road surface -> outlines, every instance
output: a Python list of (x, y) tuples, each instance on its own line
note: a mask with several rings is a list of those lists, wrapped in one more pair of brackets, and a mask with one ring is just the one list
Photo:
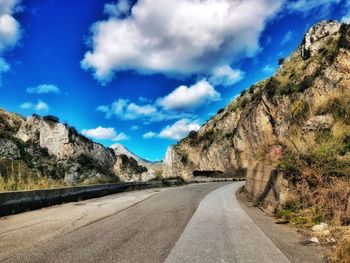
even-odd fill
[(119, 194), (75, 203), (71, 203), (29, 212), (0, 219), (0, 262), (170, 262), (270, 262), (290, 262), (287, 258), (255, 224), (239, 205), (236, 199), (235, 192), (242, 183), (208, 183), (204, 184), (194, 184), (181, 187), (161, 189), (152, 189)]

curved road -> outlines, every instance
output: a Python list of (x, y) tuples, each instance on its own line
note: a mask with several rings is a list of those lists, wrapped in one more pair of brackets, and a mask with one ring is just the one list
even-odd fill
[(0, 262), (165, 262), (270, 262), (290, 262), (284, 255), (254, 223), (237, 202), (235, 192), (243, 183), (208, 183), (196, 184), (174, 188), (145, 190), (114, 195), (96, 199), (56, 206), (0, 219)]

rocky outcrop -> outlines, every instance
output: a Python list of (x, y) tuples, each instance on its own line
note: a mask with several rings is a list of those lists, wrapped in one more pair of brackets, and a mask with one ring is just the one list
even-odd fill
[[(36, 115), (34, 115), (27, 118), (17, 133), (16, 137), (22, 140), (22, 141), (37, 144), (41, 147), (47, 149), (48, 153), (54, 156), (63, 163), (67, 163), (65, 175), (65, 181), (68, 183), (80, 182), (94, 178), (107, 177), (115, 178), (114, 171), (115, 155), (111, 150), (99, 144), (95, 143), (81, 135), (73, 128), (59, 122), (57, 118), (50, 116), (43, 117)], [(68, 162), (76, 164), (68, 165)]]
[(339, 31), (341, 25), (338, 22), (334, 21), (323, 21), (310, 28), (305, 35), (303, 42), (301, 46), (301, 55), (303, 59), (307, 59), (311, 56), (325, 44), (324, 41), (319, 41), (324, 38), (334, 34)]
[(49, 154), (53, 155), (61, 160), (72, 158), (77, 158), (82, 155), (92, 159), (93, 161), (102, 166), (109, 168), (113, 167), (115, 159), (113, 152), (101, 145), (93, 142), (85, 137), (77, 133), (75, 129), (59, 122), (55, 119), (48, 117), (41, 117), (37, 115), (29, 116), (17, 133), (17, 137), (25, 142), (30, 141), (34, 143), (38, 143), (40, 146), (47, 149)]
[(216, 172), (228, 177), (246, 174), (246, 189), (256, 200), (265, 201), (266, 206), (272, 209), (286, 202), (290, 195), (290, 178), (286, 178), (279, 168), (283, 156), (289, 151), (303, 151), (319, 138), (320, 131), (328, 132), (336, 125), (340, 126), (343, 120), (338, 116), (346, 116), (342, 113), (335, 113), (336, 105), (330, 104), (330, 100), (338, 100), (345, 94), (350, 95), (350, 54), (346, 40), (350, 35), (347, 25), (331, 21), (324, 21), (311, 28), (307, 33), (302, 43), (282, 64), (274, 76), (253, 85), (225, 108), (220, 111), (196, 132), (192, 132), (177, 144), (168, 149), (164, 162), (164, 176), (169, 177), (178, 176), (189, 178), (206, 171)]
[(154, 170), (140, 166), (134, 159), (126, 157), (128, 162), (120, 162), (123, 158), (115, 153), (112, 148), (107, 148), (79, 134), (74, 128), (59, 122), (58, 118), (51, 116), (42, 117), (38, 115), (30, 116), (26, 119), (15, 114), (0, 110), (0, 180), (6, 181), (10, 180), (14, 183), (9, 189), (17, 189), (18, 185), (17, 181), (22, 180), (24, 185), (27, 182), (39, 181), (43, 178), (56, 182), (63, 182), (67, 185), (104, 183), (107, 182), (114, 182), (119, 180), (126, 181), (149, 180), (154, 178), (155, 174)]
[(122, 181), (147, 181), (151, 180), (155, 178), (155, 171), (151, 169), (149, 169), (141, 165), (132, 157), (130, 157), (124, 154), (119, 154), (121, 155), (116, 155), (115, 171), (116, 173)]
[(147, 180), (152, 179), (156, 177), (156, 173), (161, 174), (163, 170), (163, 165), (162, 161), (153, 162), (145, 159), (139, 156), (132, 152), (124, 146), (118, 143), (114, 144), (109, 147), (114, 150), (115, 155), (121, 155), (123, 154), (136, 160), (138, 164), (147, 168), (148, 170), (147, 175), (144, 180)]
[(20, 157), (20, 150), (18, 146), (11, 140), (10, 139), (0, 138), (0, 157), (5, 157), (11, 159), (19, 159)]

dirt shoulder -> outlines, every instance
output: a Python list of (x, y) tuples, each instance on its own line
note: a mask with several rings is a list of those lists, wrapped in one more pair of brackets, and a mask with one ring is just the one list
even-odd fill
[(238, 201), (243, 209), (263, 232), (267, 235), (278, 248), (293, 262), (300, 262), (311, 263), (326, 262), (326, 256), (329, 252), (329, 250), (326, 246), (312, 244), (306, 245), (301, 244), (312, 236), (306, 236), (298, 232), (296, 228), (290, 225), (276, 224), (276, 218), (272, 217), (268, 215), (248, 201), (245, 195), (237, 191), (236, 194)]

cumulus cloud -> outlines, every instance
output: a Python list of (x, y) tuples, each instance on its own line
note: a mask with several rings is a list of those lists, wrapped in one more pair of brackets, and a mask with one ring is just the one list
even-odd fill
[(157, 100), (157, 103), (162, 107), (167, 110), (184, 110), (191, 111), (198, 108), (203, 105), (211, 102), (220, 100), (220, 95), (214, 88), (210, 83), (205, 80), (202, 80), (193, 85), (189, 87), (185, 86), (181, 86), (176, 89), (166, 96)]
[(104, 13), (111, 16), (119, 17), (125, 15), (129, 12), (130, 8), (130, 4), (129, 4), (128, 0), (120, 0), (116, 3), (111, 3), (105, 4), (104, 9)]
[(1, 3), (0, 12), (0, 54), (4, 51), (11, 48), (15, 46), (21, 35), (21, 31), (20, 26), (18, 22), (13, 16), (16, 10), (16, 7), (19, 2), (20, 1), (12, 0), (2, 0), (5, 1)]
[(156, 133), (152, 131), (146, 132), (148, 133), (143, 134), (143, 138), (146, 139), (159, 138), (173, 140), (179, 140), (185, 137), (192, 131), (198, 131), (200, 128), (198, 121), (189, 119), (183, 119), (176, 121), (174, 124), (166, 126), (160, 133)]
[(176, 140), (180, 140), (188, 135), (190, 131), (197, 131), (201, 128), (197, 121), (193, 121), (189, 119), (182, 119), (172, 124), (174, 125), (169, 125), (160, 132), (158, 136), (161, 138)]
[(81, 63), (83, 68), (92, 70), (96, 78), (102, 81), (107, 81), (111, 79), (115, 71), (134, 70), (143, 73), (151, 73), (158, 72), (166, 74), (181, 74), (186, 75), (200, 73), (210, 75), (216, 67), (230, 64), (244, 57), (254, 56), (260, 49), (259, 38), (268, 20), (275, 16), (282, 4), (283, 0), (205, 0), (201, 1), (189, 0), (161, 0), (157, 1), (151, 0), (140, 0), (132, 7), (130, 15), (119, 19), (111, 10), (113, 6), (108, 6), (108, 11), (104, 10), (111, 16), (106, 20), (97, 22), (92, 26), (91, 50), (86, 53)]
[(19, 107), (22, 109), (27, 110), (33, 110), (37, 112), (47, 112), (49, 111), (49, 107), (47, 103), (43, 102), (42, 100), (38, 100), (38, 102), (37, 103), (27, 102), (22, 103)]
[(33, 108), (33, 104), (30, 102), (26, 102), (22, 103), (19, 107), (22, 109), (29, 109)]
[(244, 72), (240, 70), (236, 70), (227, 65), (223, 66), (221, 66), (214, 69), (213, 73), (209, 79), (210, 83), (214, 85), (230, 86), (240, 81), (244, 76)]
[(40, 94), (53, 93), (59, 93), (59, 89), (56, 85), (50, 84), (43, 84), (33, 87), (31, 87), (27, 88), (27, 92), (30, 93)]
[(216, 91), (214, 87), (206, 80), (204, 79), (191, 86), (180, 86), (164, 97), (156, 99), (155, 102), (146, 98), (139, 98), (139, 101), (144, 103), (139, 104), (126, 99), (119, 99), (115, 101), (110, 105), (101, 105), (96, 108), (97, 111), (104, 113), (107, 120), (113, 116), (123, 120), (136, 120), (140, 119), (147, 123), (186, 118), (194, 118), (195, 114), (192, 112), (196, 109), (207, 104), (217, 101), (221, 99), (220, 93)]
[(144, 134), (143, 135), (144, 140), (145, 139), (149, 139), (157, 137), (157, 134), (154, 132), (150, 131), (148, 132)]
[(115, 129), (113, 128), (105, 128), (101, 126), (96, 127), (98, 128), (90, 129), (86, 129), (82, 130), (82, 134), (90, 138), (100, 140), (107, 140), (118, 141), (127, 140), (128, 138), (128, 136), (126, 134), (122, 133), (117, 133)]
[(161, 109), (155, 104), (138, 104), (130, 101), (126, 99), (118, 99), (110, 105), (104, 105), (98, 106), (96, 110), (100, 112), (104, 113), (106, 118), (109, 119), (114, 116), (122, 120), (141, 120), (145, 123), (158, 122), (169, 120), (178, 119), (188, 117), (192, 117), (194, 114), (186, 113), (180, 113), (172, 111), (165, 111)]
[(98, 107), (97, 110), (105, 113), (107, 118), (109, 118), (114, 115), (124, 120), (133, 120), (152, 116), (157, 112), (157, 108), (151, 104), (139, 105), (133, 102), (129, 102), (129, 100), (123, 99), (119, 99), (114, 102), (110, 106), (104, 105)]
[(22, 0), (1, 0), (0, 3), (0, 81), (1, 79), (1, 75), (6, 72), (9, 71), (10, 67), (8, 63), (4, 59), (2, 56), (4, 52), (12, 48), (16, 45), (19, 40), (21, 36), (21, 29), (19, 24), (17, 20), (12, 15), (20, 11), (19, 4)]
[(49, 108), (48, 104), (40, 100), (39, 100), (37, 104), (35, 106), (35, 110), (38, 111), (48, 111), (49, 109)]

